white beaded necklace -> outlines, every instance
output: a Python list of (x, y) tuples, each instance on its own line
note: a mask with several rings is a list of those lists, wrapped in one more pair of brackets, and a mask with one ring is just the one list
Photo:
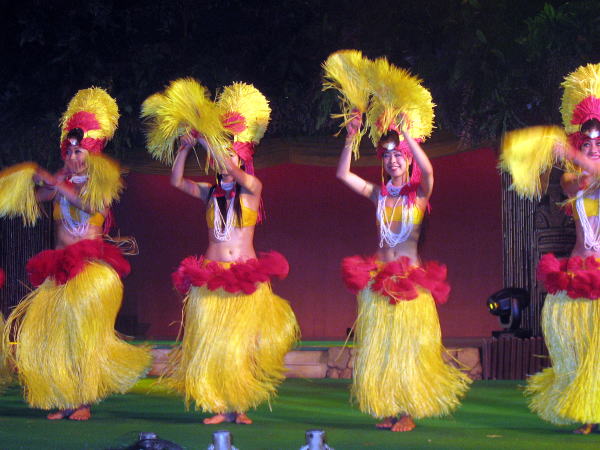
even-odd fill
[[(393, 186), (389, 180), (386, 187), (391, 197), (397, 197), (392, 208), (392, 212), (389, 219), (387, 217), (385, 213), (385, 205), (386, 197), (379, 193), (378, 203), (376, 212), (380, 230), (380, 241), (379, 245), (382, 249), (385, 243), (391, 248), (407, 240), (413, 231), (414, 225), (414, 217), (416, 206), (408, 204), (408, 196), (404, 195), (399, 195), (404, 185), (399, 187)], [(402, 219), (399, 232), (397, 233), (392, 230), (393, 217), (396, 209), (400, 203), (402, 207)]]
[[(597, 221), (593, 227), (590, 222), (585, 210), (584, 197), (584, 191), (579, 191), (575, 202), (578, 215), (584, 234), (584, 245), (586, 249), (595, 251), (596, 252), (600, 252), (600, 225)], [(594, 198), (600, 202), (600, 189), (597, 189), (589, 198)]]
[[(61, 195), (59, 199), (59, 204), (61, 211), (63, 225), (68, 233), (76, 237), (83, 237), (88, 234), (89, 226), (89, 222), (90, 214), (82, 210), (78, 209), (79, 220), (75, 219), (71, 216), (71, 205), (65, 196)], [(72, 176), (69, 180), (74, 184), (82, 184), (86, 182), (88, 178), (87, 174), (80, 176)]]
[[(235, 214), (233, 210), (234, 206), (234, 198), (230, 199), (226, 214), (226, 218), (224, 218), (218, 205), (217, 197), (213, 197), (214, 218), (213, 225), (213, 233), (215, 238), (220, 241), (223, 242), (231, 240), (231, 232), (234, 227), (233, 223)], [(234, 188), (236, 182), (231, 182), (227, 183), (221, 182), (221, 188), (228, 193)]]

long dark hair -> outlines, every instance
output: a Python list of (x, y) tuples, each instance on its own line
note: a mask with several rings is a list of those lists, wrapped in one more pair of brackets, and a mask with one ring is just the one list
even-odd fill
[[(236, 181), (235, 185), (234, 208), (234, 223), (236, 226), (240, 226), (242, 222), (242, 211), (240, 199), (241, 186)], [(226, 197), (222, 196), (223, 197), (216, 197), (218, 207), (221, 213), (222, 217), (226, 217), (227, 211), (227, 201)], [(209, 190), (207, 198), (207, 205), (209, 201), (210, 201), (217, 186), (220, 186), (222, 181), (222, 175), (217, 173), (217, 183), (212, 186)]]

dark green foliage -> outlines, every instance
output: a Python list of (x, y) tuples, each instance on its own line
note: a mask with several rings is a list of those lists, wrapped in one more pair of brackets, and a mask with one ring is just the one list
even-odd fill
[(122, 113), (118, 132), (108, 151), (123, 159), (144, 150), (142, 126), (138, 118), (140, 102), (176, 77), (195, 76), (212, 90), (236, 80), (254, 83), (272, 101), (273, 117), (268, 136), (300, 136), (335, 133), (337, 124), (328, 117), (338, 109), (333, 94), (321, 92), (320, 65), (330, 52), (343, 48), (358, 48), (371, 58), (386, 55), (394, 64), (409, 68), (424, 79), (437, 104), (436, 125), (461, 137), (465, 146), (498, 139), (503, 130), (534, 123), (558, 122), (559, 84), (565, 74), (581, 64), (599, 61), (600, 19), (595, 0), (571, 2), (531, 0), (447, 0), (348, 2), (313, 0), (290, 0), (282, 3), (256, 0), (167, 0), (143, 1), (91, 0), (86, 2), (33, 0), (7, 3), (3, 8), (0, 31), (3, 64), (0, 70), (0, 166), (32, 158), (48, 167), (58, 166), (58, 119), (76, 90), (94, 85), (108, 89), (117, 100)]

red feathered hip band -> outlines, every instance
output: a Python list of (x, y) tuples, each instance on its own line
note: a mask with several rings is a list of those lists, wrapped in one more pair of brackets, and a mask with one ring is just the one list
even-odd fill
[(384, 263), (377, 260), (375, 256), (365, 257), (359, 255), (345, 258), (342, 262), (342, 269), (343, 279), (349, 290), (355, 293), (367, 287), (372, 280), (371, 290), (388, 297), (391, 304), (396, 304), (402, 301), (415, 300), (418, 296), (417, 286), (429, 291), (437, 304), (443, 304), (447, 302), (450, 291), (450, 285), (446, 282), (447, 272), (446, 266), (433, 261), (425, 263), (422, 267), (412, 265), (408, 257), (402, 257), (395, 261)]
[(256, 291), (258, 283), (270, 281), (274, 277), (281, 279), (285, 278), (289, 271), (289, 265), (284, 256), (277, 252), (260, 253), (257, 259), (251, 259), (237, 263), (223, 263), (206, 259), (202, 256), (198, 257), (192, 256), (185, 258), (177, 269), (172, 275), (172, 280), (175, 287), (181, 294), (186, 294), (192, 286), (200, 287), (205, 286), (212, 291), (221, 288), (230, 293), (243, 293), (249, 295)]
[(83, 240), (59, 250), (45, 250), (30, 258), (26, 266), (29, 279), (33, 286), (40, 286), (48, 276), (59, 284), (63, 284), (78, 275), (89, 261), (99, 260), (109, 264), (122, 278), (128, 275), (130, 271), (130, 263), (123, 257), (120, 249), (99, 239), (95, 240)]
[(574, 299), (583, 298), (594, 300), (600, 298), (600, 260), (592, 256), (586, 258), (576, 257), (557, 259), (554, 254), (549, 253), (542, 256), (537, 267), (537, 277), (542, 282), (549, 293), (554, 294), (561, 291), (565, 291), (568, 296)]
[(1, 268), (0, 270), (0, 287), (1, 289), (4, 285), (5, 279), (5, 275), (3, 270)]

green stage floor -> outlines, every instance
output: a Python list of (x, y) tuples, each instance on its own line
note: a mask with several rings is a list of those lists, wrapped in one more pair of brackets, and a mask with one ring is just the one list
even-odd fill
[(203, 414), (195, 412), (185, 412), (180, 398), (150, 386), (154, 380), (146, 379), (137, 384), (132, 392), (123, 396), (114, 396), (93, 408), (93, 419), (82, 424), (66, 420), (54, 422), (46, 420), (44, 412), (28, 409), (22, 401), (18, 387), (10, 387), (0, 398), (0, 449), (106, 449), (123, 448), (134, 442), (139, 431), (151, 431), (188, 449), (206, 449), (211, 442), (213, 432), (219, 429), (228, 429), (233, 433), (235, 446), (240, 450), (260, 449), (297, 450), (304, 444), (304, 430), (318, 428), (326, 430), (329, 445), (337, 450), (360, 449), (549, 449), (555, 450), (600, 448), (600, 434), (581, 436), (570, 434), (571, 427), (557, 427), (544, 423), (528, 411), (516, 381), (475, 381), (461, 408), (450, 418), (419, 420), (415, 431), (401, 434), (375, 430), (373, 419), (348, 404), (348, 381), (325, 379), (289, 379), (280, 387), (280, 395), (272, 405), (272, 411), (265, 405), (249, 414), (256, 424), (249, 426), (233, 425), (205, 426), (200, 423)]

